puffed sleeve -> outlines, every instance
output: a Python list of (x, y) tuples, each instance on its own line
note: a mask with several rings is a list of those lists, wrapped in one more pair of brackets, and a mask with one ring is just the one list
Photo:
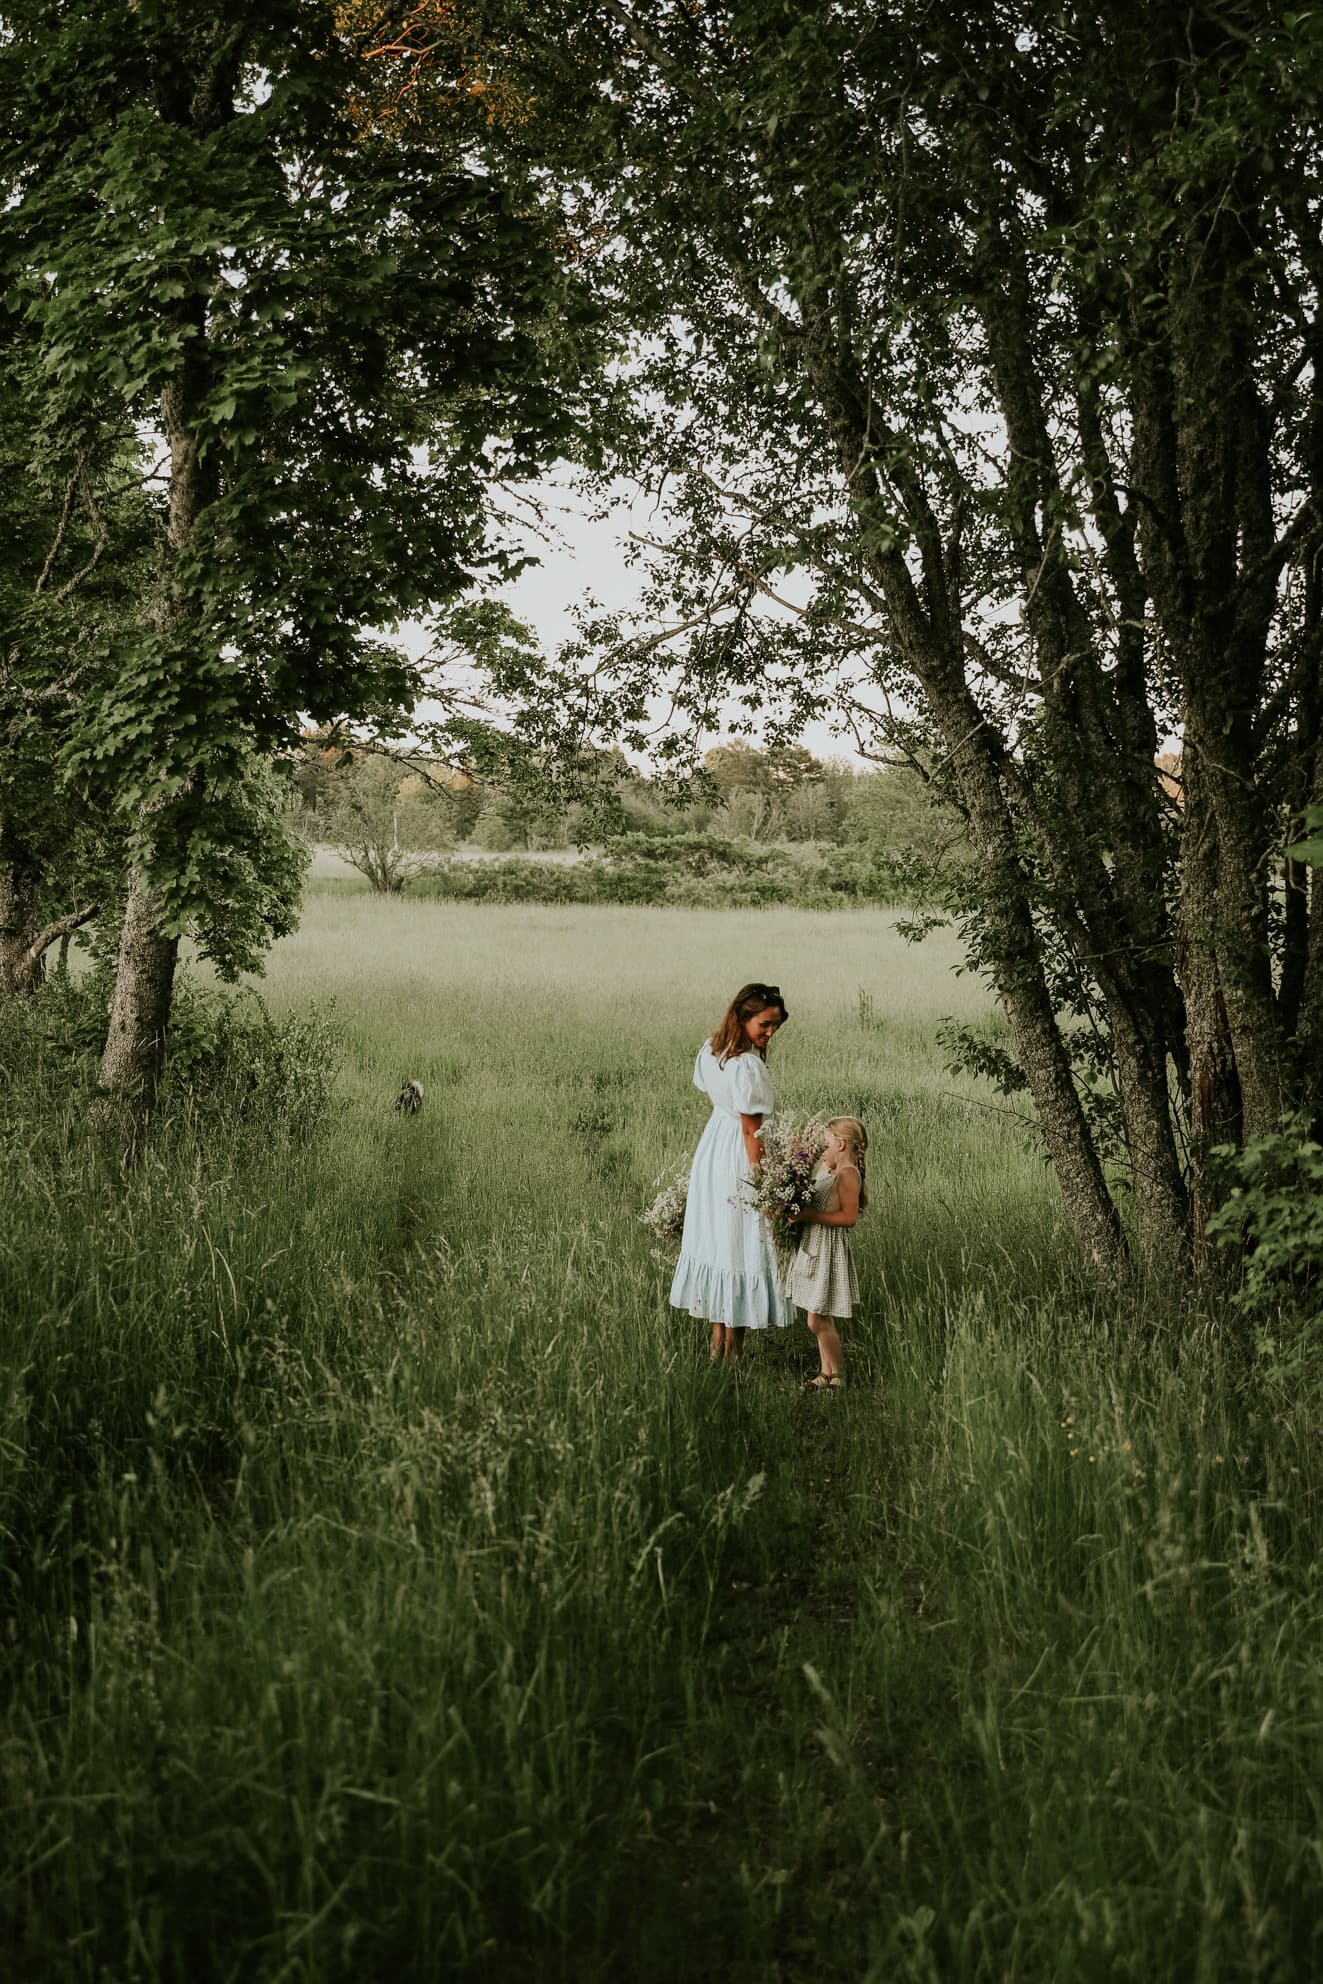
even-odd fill
[(760, 1057), (752, 1052), (746, 1052), (730, 1064), (733, 1080), (734, 1106), (740, 1114), (767, 1116), (774, 1110), (776, 1101), (775, 1091), (765, 1065)]
[(693, 1073), (693, 1085), (702, 1092), (707, 1093), (708, 1089), (707, 1073), (705, 1064), (708, 1048), (706, 1040), (698, 1051), (695, 1061)]

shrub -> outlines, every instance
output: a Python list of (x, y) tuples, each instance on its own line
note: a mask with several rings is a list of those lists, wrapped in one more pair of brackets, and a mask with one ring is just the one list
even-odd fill
[[(163, 1128), (186, 1116), (300, 1136), (314, 1127), (326, 1109), (340, 1060), (339, 1028), (330, 1012), (315, 1006), (274, 1019), (251, 989), (235, 992), (202, 985), (182, 973), (178, 976), (158, 1100), (158, 1118)], [(92, 1096), (105, 1035), (113, 973), (101, 965), (80, 978), (52, 981), (36, 998), (8, 1001), (0, 1009), (0, 1091), (7, 1119), (28, 1121), (78, 1112)]]
[(583, 872), (591, 864), (547, 863), (517, 857), (506, 860), (480, 863), (450, 861), (439, 864), (417, 882), (413, 894), (451, 900), (476, 900), (503, 903), (543, 903), (562, 904), (597, 900), (592, 883)]
[(415, 894), (443, 899), (502, 902), (634, 904), (697, 908), (794, 906), (825, 909), (909, 903), (914, 896), (897, 863), (874, 851), (832, 846), (788, 845), (695, 832), (659, 835), (631, 832), (606, 840), (600, 853), (573, 864), (514, 859), (477, 864), (453, 860), (440, 864), (416, 883)]
[(234, 994), (184, 979), (177, 985), (159, 1095), (161, 1112), (211, 1115), (229, 1124), (259, 1125), (301, 1137), (313, 1128), (325, 1113), (340, 1060), (340, 1030), (332, 1012), (314, 1005), (274, 1020), (259, 996), (248, 988)]
[(1208, 1221), (1208, 1234), (1224, 1246), (1242, 1250), (1242, 1279), (1232, 1301), (1257, 1326), (1260, 1352), (1270, 1361), (1275, 1376), (1288, 1382), (1305, 1377), (1315, 1365), (1323, 1337), (1323, 1149), (1304, 1115), (1285, 1116), (1278, 1131), (1249, 1140), (1242, 1149), (1225, 1145), (1214, 1152), (1228, 1196)]

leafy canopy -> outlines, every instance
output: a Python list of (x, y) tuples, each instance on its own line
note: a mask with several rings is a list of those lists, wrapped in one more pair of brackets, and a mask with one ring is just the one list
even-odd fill
[(8, 308), (21, 328), (21, 389), (31, 420), (30, 461), (51, 473), (107, 433), (144, 437), (153, 460), (144, 486), (161, 490), (152, 581), (134, 617), (93, 633), (98, 655), (63, 762), (84, 787), (109, 789), (173, 930), (206, 905), (209, 877), (243, 814), (253, 758), (289, 743), (301, 720), (367, 719), (411, 705), (418, 673), (381, 632), (456, 595), (485, 560), (484, 495), (494, 474), (523, 475), (570, 442), (584, 418), (580, 382), (596, 360), (589, 309), (555, 254), (556, 213), (515, 169), (498, 170), (478, 133), (455, 122), (384, 134), (364, 115), (363, 40), (352, 17), (327, 4), (236, 5), (220, 14), (194, 0), (45, 7), (18, 0), (0, 54), (0, 182), (9, 192), (0, 235)]

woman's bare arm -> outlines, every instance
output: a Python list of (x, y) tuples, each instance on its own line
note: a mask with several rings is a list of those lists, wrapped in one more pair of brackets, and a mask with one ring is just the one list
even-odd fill
[(751, 1163), (755, 1166), (762, 1164), (764, 1154), (760, 1134), (763, 1119), (762, 1115), (741, 1114), (740, 1120), (746, 1152)]

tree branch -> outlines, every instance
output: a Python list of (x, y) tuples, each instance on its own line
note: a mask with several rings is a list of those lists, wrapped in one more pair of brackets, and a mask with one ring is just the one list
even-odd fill
[(35, 586), (35, 590), (39, 595), (44, 589), (63, 544), (71, 514), (74, 494), (78, 479), (79, 469), (76, 465), (67, 478), (61, 514), (55, 535)]
[(59, 601), (67, 598), (96, 567), (110, 543), (109, 531), (95, 498), (84, 461), (80, 460), (77, 472), (79, 487), (90, 518), (97, 533), (97, 542), (90, 559), (60, 589), (56, 596)]
[(23, 954), (23, 967), (25, 975), (30, 974), (50, 945), (81, 927), (98, 915), (101, 907), (98, 901), (88, 906), (51, 922), (36, 936)]

